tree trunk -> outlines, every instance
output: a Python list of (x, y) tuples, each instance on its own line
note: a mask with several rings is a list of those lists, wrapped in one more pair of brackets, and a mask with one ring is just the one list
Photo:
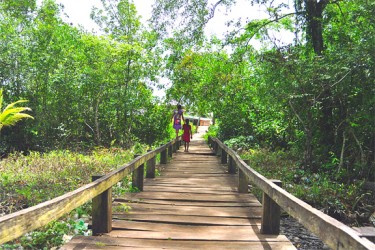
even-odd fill
[(323, 11), (327, 4), (328, 4), (329, 0), (320, 0), (319, 2), (316, 0), (305, 0), (306, 8), (307, 30), (307, 34), (308, 38), (312, 44), (314, 51), (317, 55), (321, 55), (324, 49), (323, 33), (322, 20), (323, 14), (322, 16)]
[(312, 115), (310, 111), (307, 111), (307, 121), (305, 127), (304, 125), (305, 141), (304, 161), (304, 165), (305, 169), (309, 169), (313, 171), (314, 171), (313, 160), (313, 148), (312, 150), (313, 134), (311, 124), (312, 119)]
[(100, 100), (99, 96), (96, 100), (95, 109), (94, 117), (95, 127), (95, 140), (98, 146), (99, 145), (100, 145), (101, 140), (100, 135), (99, 117), (99, 106)]

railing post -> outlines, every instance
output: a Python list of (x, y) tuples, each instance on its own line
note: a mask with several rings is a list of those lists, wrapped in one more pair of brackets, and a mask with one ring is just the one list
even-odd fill
[[(139, 167), (132, 172), (132, 186), (133, 188), (137, 188), (139, 191), (143, 191), (144, 173), (144, 164), (141, 164)], [(135, 158), (139, 157), (139, 155), (134, 155), (134, 159)]]
[[(280, 231), (280, 208), (278, 204), (274, 201), (265, 193), (263, 193), (263, 200), (262, 204), (263, 206), (263, 210), (261, 226), (261, 233), (264, 234), (269, 234), (278, 235)], [(280, 187), (282, 187), (282, 182), (278, 180), (271, 180), (273, 183)]]
[(236, 168), (235, 163), (232, 157), (232, 156), (229, 155), (228, 169), (228, 173), (233, 174), (237, 173), (236, 172)]
[[(105, 191), (99, 195), (92, 199), (92, 234), (95, 236), (104, 233), (109, 233), (112, 229), (112, 188), (110, 188)], [(101, 175), (92, 176), (92, 182), (102, 177)]]
[(165, 148), (162, 152), (161, 150), (160, 157), (160, 164), (167, 164), (167, 149)]
[(216, 152), (216, 156), (221, 156), (222, 153), (221, 152), (223, 151), (221, 147), (220, 148), (219, 144), (217, 144), (217, 148), (215, 154)]
[(214, 153), (217, 155), (218, 148), (218, 144), (215, 140), (213, 144)]
[(227, 152), (224, 150), (222, 150), (221, 159), (221, 164), (227, 164)]
[(246, 175), (240, 167), (238, 169), (239, 176), (238, 174), (238, 192), (241, 193), (248, 193), (248, 180)]
[[(146, 178), (155, 178), (155, 168), (156, 162), (156, 158), (155, 156), (153, 157), (147, 161)], [(148, 152), (152, 151), (153, 150), (148, 150)]]
[(168, 147), (168, 155), (171, 159), (173, 155), (172, 149), (172, 145), (171, 143)]

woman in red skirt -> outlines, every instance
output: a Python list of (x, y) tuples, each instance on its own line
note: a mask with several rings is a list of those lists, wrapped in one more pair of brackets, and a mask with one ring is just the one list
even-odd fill
[(185, 152), (188, 152), (189, 148), (189, 143), (191, 138), (192, 140), (192, 132), (191, 125), (189, 125), (189, 119), (187, 119), (186, 118), (185, 123), (182, 128), (183, 129), (183, 133), (182, 138), (185, 143)]

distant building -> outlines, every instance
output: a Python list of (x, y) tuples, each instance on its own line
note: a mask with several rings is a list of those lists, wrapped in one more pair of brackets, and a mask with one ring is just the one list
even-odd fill
[(185, 116), (184, 114), (184, 118), (186, 119), (190, 119), (189, 120), (193, 125), (198, 126), (196, 125), (201, 126), (210, 126), (211, 124), (211, 119), (209, 118), (200, 117), (192, 116), (186, 114)]
[(199, 126), (210, 126), (211, 124), (211, 119), (209, 118), (200, 118), (199, 121)]

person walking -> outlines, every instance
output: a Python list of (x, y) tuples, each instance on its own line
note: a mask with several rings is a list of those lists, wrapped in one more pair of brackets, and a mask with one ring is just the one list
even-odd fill
[(173, 117), (173, 128), (175, 129), (176, 133), (176, 139), (177, 139), (179, 134), (179, 130), (183, 127), (181, 125), (182, 120), (184, 120), (183, 112), (182, 107), (179, 103), (177, 106), (177, 110), (174, 110)]
[(182, 138), (184, 142), (185, 152), (189, 152), (189, 148), (190, 138), (191, 140), (193, 136), (192, 132), (191, 125), (189, 125), (189, 119), (186, 119), (184, 124), (182, 128), (183, 129), (183, 133)]

